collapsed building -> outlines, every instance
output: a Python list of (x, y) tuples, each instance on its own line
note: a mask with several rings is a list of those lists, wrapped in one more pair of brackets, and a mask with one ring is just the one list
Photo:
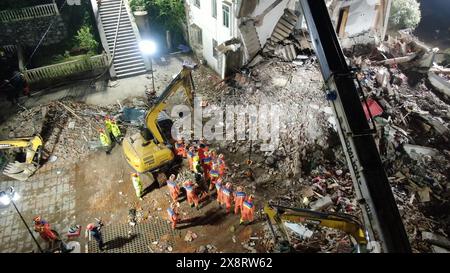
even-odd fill
[[(215, 0), (200, 4), (200, 1), (186, 1), (190, 43), (195, 53), (202, 59), (223, 78), (228, 76), (244, 65), (250, 63), (260, 52), (279, 55), (286, 60), (291, 61), (303, 50), (310, 50), (305, 20), (298, 1), (279, 0), (269, 1), (242, 1), (232, 2)], [(343, 47), (348, 48), (360, 44), (379, 44), (385, 37), (388, 24), (388, 16), (391, 4), (391, 0), (376, 0), (370, 1), (354, 0), (350, 1), (330, 0), (327, 4), (332, 21), (340, 38)]]

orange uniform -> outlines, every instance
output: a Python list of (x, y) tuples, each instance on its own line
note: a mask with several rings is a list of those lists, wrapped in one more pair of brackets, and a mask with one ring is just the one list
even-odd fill
[(224, 154), (220, 154), (217, 160), (217, 164), (219, 165), (219, 172), (220, 176), (224, 177), (223, 176), (225, 175), (226, 167), (225, 161), (223, 155)]
[(171, 197), (173, 202), (176, 202), (178, 198), (180, 191), (180, 189), (178, 185), (174, 180), (169, 178), (167, 181), (167, 185), (169, 189), (170, 195)]
[(212, 159), (210, 155), (209, 156), (209, 152), (205, 152), (204, 155), (202, 162), (201, 160), (203, 170), (205, 174), (206, 179), (209, 180), (211, 179), (210, 174), (211, 167), (212, 163)]
[(246, 198), (246, 193), (242, 191), (238, 191), (234, 193), (234, 213), (237, 214), (242, 211), (244, 201)]
[(194, 204), (197, 209), (199, 204), (199, 199), (197, 194), (195, 190), (195, 185), (190, 181), (186, 181), (184, 184), (184, 188), (186, 189), (187, 199), (188, 204), (192, 207)]
[(217, 196), (217, 201), (220, 206), (221, 206), (223, 202), (222, 193), (222, 179), (218, 179), (215, 183), (216, 192)]
[(178, 214), (176, 210), (175, 208), (175, 210), (170, 207), (167, 210), (169, 218), (170, 222), (171, 220), (171, 225), (174, 230), (176, 227), (176, 226), (178, 219)]
[(212, 190), (216, 182), (220, 177), (219, 172), (217, 166), (218, 165), (213, 164), (212, 168), (209, 172), (210, 183), (209, 190)]
[(195, 150), (193, 146), (192, 145), (187, 153), (187, 155), (188, 163), (190, 171), (193, 171), (193, 158), (195, 155)]
[(240, 221), (241, 225), (244, 221), (252, 222), (254, 219), (254, 212), (255, 208), (253, 202), (253, 198), (250, 194), (250, 197), (246, 200), (243, 202), (243, 206), (241, 212), (241, 217)]
[(176, 155), (180, 156), (181, 157), (185, 158), (187, 157), (187, 153), (185, 145), (186, 144), (182, 141), (177, 141), (175, 144), (175, 149)]
[(34, 230), (39, 233), (42, 239), (48, 242), (50, 241), (54, 241), (58, 238), (57, 237), (53, 232), (50, 227), (49, 223), (47, 221), (39, 219), (40, 220), (35, 221)]
[(226, 209), (226, 213), (229, 213), (231, 209), (232, 199), (233, 201), (233, 196), (231, 186), (228, 186), (228, 182), (226, 186), (222, 188), (222, 198), (223, 202), (225, 205)]

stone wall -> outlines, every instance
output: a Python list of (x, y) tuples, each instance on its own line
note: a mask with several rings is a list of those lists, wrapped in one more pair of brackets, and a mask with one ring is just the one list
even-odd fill
[(4, 23), (0, 23), (0, 29), (2, 30), (0, 33), (0, 45), (11, 44), (20, 44), (23, 46), (29, 46), (31, 47), (37, 45), (51, 23), (56, 20), (53, 24), (42, 43), (42, 45), (49, 45), (61, 42), (67, 35), (67, 29), (65, 24), (60, 15), (55, 16), (51, 16), (13, 22)]

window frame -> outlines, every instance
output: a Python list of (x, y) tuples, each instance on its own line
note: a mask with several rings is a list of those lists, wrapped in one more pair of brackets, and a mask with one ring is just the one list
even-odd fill
[(211, 10), (212, 14), (211, 14), (213, 18), (217, 19), (217, 0), (211, 0)]
[[(222, 5), (222, 25), (227, 28), (231, 29), (231, 5), (225, 2), (223, 2)], [(228, 25), (225, 25), (225, 20), (227, 17), (227, 21)], [(225, 6), (228, 10), (226, 12), (225, 8)], [(225, 16), (225, 13), (227, 13), (227, 16)]]

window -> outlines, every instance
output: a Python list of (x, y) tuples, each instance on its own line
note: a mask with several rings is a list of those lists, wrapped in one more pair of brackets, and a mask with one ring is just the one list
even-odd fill
[(213, 18), (217, 18), (217, 0), (211, 0), (212, 16)]
[(200, 0), (194, 0), (194, 5), (199, 8), (200, 8)]
[(224, 4), (222, 5), (223, 21), (223, 25), (228, 28), (230, 27), (230, 12), (231, 8), (230, 5), (226, 4)]
[(192, 42), (194, 46), (201, 48), (202, 46), (202, 29), (198, 26), (194, 24), (191, 25)]
[(218, 55), (218, 52), (216, 48), (218, 45), (217, 41), (213, 39), (212, 39), (213, 55), (213, 57), (217, 59)]

